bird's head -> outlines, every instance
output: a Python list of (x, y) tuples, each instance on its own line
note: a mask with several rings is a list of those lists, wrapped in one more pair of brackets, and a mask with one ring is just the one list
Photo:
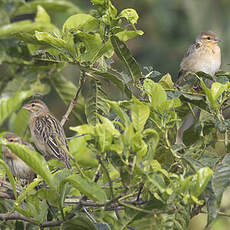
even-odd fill
[(40, 100), (36, 99), (37, 100), (33, 100), (23, 106), (22, 108), (28, 110), (31, 114), (35, 114), (39, 115), (37, 114), (47, 113), (49, 111), (48, 108), (44, 102)]
[(8, 142), (12, 142), (19, 143), (21, 142), (20, 139), (21, 141), (20, 137), (13, 133), (7, 132), (9, 133), (5, 133), (3, 136), (3, 138), (5, 138)]
[(222, 41), (215, 33), (209, 30), (209, 31), (202, 32), (197, 38), (196, 40), (206, 44), (215, 44)]

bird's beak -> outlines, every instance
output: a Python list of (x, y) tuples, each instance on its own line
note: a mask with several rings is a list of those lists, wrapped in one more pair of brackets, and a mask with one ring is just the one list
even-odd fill
[(23, 109), (27, 109), (25, 110), (30, 111), (30, 108), (28, 104), (25, 104), (22, 108)]
[(223, 42), (222, 41), (219, 37), (215, 37), (215, 41), (219, 42)]

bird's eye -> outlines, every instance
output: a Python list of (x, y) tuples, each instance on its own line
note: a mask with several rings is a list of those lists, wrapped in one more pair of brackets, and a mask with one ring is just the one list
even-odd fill
[(209, 37), (206, 38), (209, 40), (211, 40), (211, 38)]
[(34, 107), (35, 106), (34, 102), (32, 105), (31, 103), (31, 107)]
[(13, 139), (10, 139), (9, 142), (13, 142)]

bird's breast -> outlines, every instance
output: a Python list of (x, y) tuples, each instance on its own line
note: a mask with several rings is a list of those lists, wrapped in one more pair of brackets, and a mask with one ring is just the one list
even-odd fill
[(194, 72), (198, 72), (201, 71), (212, 76), (219, 70), (221, 63), (221, 55), (219, 46), (216, 45), (212, 47), (206, 46), (208, 47), (200, 47), (199, 49), (192, 53), (183, 60), (181, 64), (181, 69), (188, 71)]

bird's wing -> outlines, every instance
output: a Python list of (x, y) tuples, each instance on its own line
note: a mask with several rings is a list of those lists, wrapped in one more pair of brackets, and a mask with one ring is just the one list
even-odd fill
[(63, 129), (59, 122), (53, 116), (49, 114), (46, 115), (38, 118), (35, 125), (36, 133), (38, 137), (48, 148), (46, 148), (49, 152), (51, 154), (55, 156), (56, 158), (61, 159), (65, 158), (66, 157), (62, 155), (67, 153), (65, 152), (68, 151), (68, 147)]
[(187, 50), (184, 56), (184, 58), (189, 56), (190, 55), (195, 51), (201, 47), (201, 43), (196, 41), (187, 49)]
[(201, 43), (196, 41), (188, 48), (184, 56), (180, 65), (180, 69), (178, 75), (177, 81), (175, 82), (175, 86), (182, 86), (188, 83), (193, 82), (194, 78), (195, 77), (190, 75), (186, 75), (186, 74), (188, 71), (185, 66), (186, 66), (186, 62), (188, 62), (189, 56), (193, 55), (194, 52), (201, 47)]

